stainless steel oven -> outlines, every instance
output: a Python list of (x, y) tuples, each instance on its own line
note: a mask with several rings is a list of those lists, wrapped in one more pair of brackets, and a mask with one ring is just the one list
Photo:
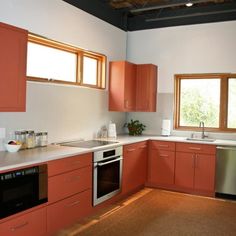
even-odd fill
[(48, 185), (47, 174), (47, 164), (43, 165), (31, 167), (15, 170), (3, 173), (0, 174), (0, 219), (11, 215), (16, 213), (38, 205), (47, 202)]
[(94, 166), (93, 173), (93, 204), (94, 206), (112, 197), (121, 191), (122, 174), (122, 170), (123, 156), (122, 157), (123, 150), (122, 146), (121, 146), (110, 149), (103, 150), (94, 152), (93, 165)]

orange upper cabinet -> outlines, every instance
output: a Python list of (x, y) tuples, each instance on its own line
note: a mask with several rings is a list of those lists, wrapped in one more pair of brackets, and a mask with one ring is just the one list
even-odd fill
[(156, 104), (157, 84), (157, 66), (150, 64), (139, 64), (141, 65), (137, 65), (136, 88), (137, 86), (136, 93), (136, 111), (156, 112)]
[(109, 70), (110, 74), (109, 79), (109, 111), (135, 111), (152, 112), (156, 111), (156, 101), (157, 79), (157, 67), (151, 64), (139, 65), (133, 64), (126, 61), (117, 61), (113, 62), (110, 62), (110, 66)]
[(27, 47), (27, 43), (28, 31), (14, 27), (0, 22), (0, 111), (4, 112), (17, 111), (25, 111), (26, 97), (26, 67)]
[(110, 62), (109, 71), (109, 79), (110, 77), (109, 84), (109, 110), (112, 111), (135, 111), (136, 101), (136, 65), (128, 62), (126, 61), (116, 61), (114, 62)]

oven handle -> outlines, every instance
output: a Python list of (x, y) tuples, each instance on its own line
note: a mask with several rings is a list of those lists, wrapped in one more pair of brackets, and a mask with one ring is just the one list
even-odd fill
[(118, 158), (115, 158), (117, 159), (106, 162), (97, 163), (97, 166), (103, 166), (114, 162), (119, 161), (123, 159), (122, 157)]

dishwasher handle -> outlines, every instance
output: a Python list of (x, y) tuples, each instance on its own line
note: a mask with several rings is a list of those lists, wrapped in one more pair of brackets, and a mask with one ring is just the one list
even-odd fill
[(229, 150), (236, 151), (236, 147), (234, 146), (217, 146), (217, 148), (216, 146), (217, 150)]

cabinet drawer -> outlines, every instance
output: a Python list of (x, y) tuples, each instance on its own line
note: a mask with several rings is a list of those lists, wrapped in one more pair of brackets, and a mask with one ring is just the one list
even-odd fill
[(66, 172), (77, 169), (83, 167), (88, 166), (92, 164), (92, 153), (86, 153), (88, 154), (79, 155), (71, 157), (65, 158), (58, 160), (48, 162), (48, 176), (52, 176)]
[(156, 141), (152, 140), (150, 144), (151, 149), (159, 149), (164, 150), (175, 151), (175, 142), (163, 141)]
[(197, 153), (214, 154), (216, 153), (216, 146), (214, 145), (201, 144), (189, 143), (176, 143), (176, 151), (181, 152), (186, 152)]
[(79, 194), (77, 194), (71, 197), (51, 205), (47, 207), (47, 222), (48, 230), (50, 234), (51, 235), (60, 229), (74, 223), (78, 219), (87, 215), (91, 212), (92, 208), (92, 194), (90, 189)]
[(16, 218), (5, 222), (1, 224), (0, 225), (0, 235), (3, 236), (25, 236), (27, 235), (42, 236), (46, 235), (46, 208), (42, 208), (26, 214)]
[(92, 168), (93, 167), (89, 166), (83, 168), (66, 173), (52, 177), (49, 178), (48, 183), (48, 197), (49, 203), (55, 202), (75, 194), (83, 191), (87, 189), (91, 189), (92, 187)]
[(139, 149), (143, 149), (147, 148), (147, 143), (145, 140), (144, 142), (140, 142), (126, 145), (123, 146), (123, 152), (129, 154), (127, 153), (131, 153)]

